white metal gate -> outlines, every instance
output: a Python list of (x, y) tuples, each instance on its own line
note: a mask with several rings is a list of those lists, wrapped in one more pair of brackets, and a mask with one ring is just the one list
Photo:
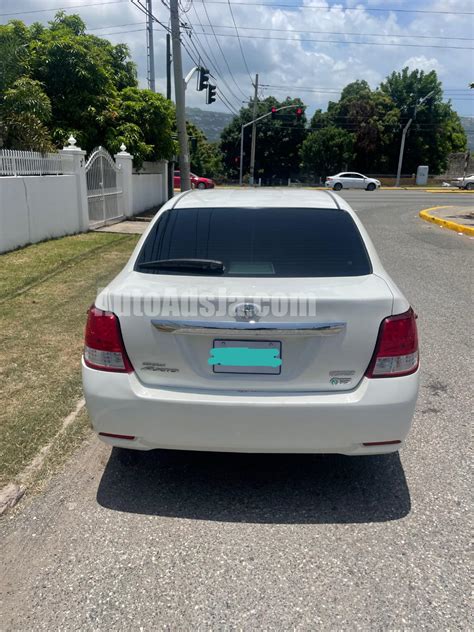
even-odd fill
[(102, 147), (97, 147), (91, 154), (85, 166), (86, 173), (89, 219), (91, 226), (95, 227), (119, 220), (123, 217), (121, 201), (122, 191), (120, 187), (120, 168), (116, 166), (115, 162), (108, 152)]

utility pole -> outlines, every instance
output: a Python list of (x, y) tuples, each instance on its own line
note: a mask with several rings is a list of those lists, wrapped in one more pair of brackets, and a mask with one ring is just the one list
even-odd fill
[(256, 122), (255, 120), (257, 116), (258, 106), (258, 88), (259, 76), (260, 75), (256, 74), (254, 86), (255, 90), (254, 94), (253, 109), (253, 117), (252, 134), (251, 145), (250, 168), (250, 184), (253, 185), (254, 183), (255, 158), (256, 138)]
[[(171, 56), (171, 38), (169, 32), (166, 35), (166, 80), (167, 78), (166, 87), (166, 95), (167, 99), (171, 101), (172, 97), (171, 86), (171, 65), (172, 61)], [(168, 199), (172, 198), (174, 194), (174, 161), (170, 160), (168, 163)]]
[(148, 87), (152, 92), (156, 92), (155, 79), (154, 54), (153, 25), (152, 0), (146, 0), (146, 9), (147, 25), (146, 29), (147, 41), (147, 59), (148, 81)]
[(185, 116), (185, 84), (183, 76), (181, 51), (180, 30), (178, 0), (170, 0), (170, 13), (171, 29), (175, 94), (176, 114), (178, 138), (180, 150), (179, 162), (180, 166), (180, 171), (181, 191), (186, 191), (191, 189), (190, 174), (190, 167), (188, 141)]
[(402, 137), (399, 155), (399, 159), (398, 164), (396, 181), (395, 186), (399, 188), (400, 182), (404, 152), (406, 136), (409, 129), (413, 121), (416, 117), (417, 109), (428, 99), (433, 95), (434, 91), (432, 91), (424, 97), (415, 105), (414, 112), (413, 116), (409, 119), (402, 132)]
[(171, 37), (168, 32), (166, 35), (166, 76), (167, 80), (166, 89), (166, 95), (168, 100), (171, 100), (172, 96), (171, 95), (171, 66), (172, 62), (171, 53)]

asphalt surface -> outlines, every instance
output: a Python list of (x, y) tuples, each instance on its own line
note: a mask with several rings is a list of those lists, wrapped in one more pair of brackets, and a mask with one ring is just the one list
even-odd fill
[(469, 630), (468, 589), (470, 393), (472, 382), (470, 359), (472, 240), (418, 219), (418, 210), (440, 204), (473, 206), (474, 196), (381, 191), (343, 193), (361, 216), (386, 267), (418, 312), (422, 359), (422, 384), (412, 434), (400, 455), (370, 459), (335, 456), (259, 456), (152, 452), (142, 456), (137, 464), (123, 465), (114, 453), (94, 439), (87, 442), (41, 495), (29, 500), (3, 521), (2, 573), (5, 594), (1, 630), (256, 630), (381, 630), (392, 629)]

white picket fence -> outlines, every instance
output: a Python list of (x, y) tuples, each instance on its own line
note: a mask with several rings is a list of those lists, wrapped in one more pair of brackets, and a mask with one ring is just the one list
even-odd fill
[(73, 161), (72, 156), (64, 155), (60, 153), (44, 153), (29, 151), (7, 150), (0, 150), (0, 176), (48, 175), (61, 175), (73, 173)]

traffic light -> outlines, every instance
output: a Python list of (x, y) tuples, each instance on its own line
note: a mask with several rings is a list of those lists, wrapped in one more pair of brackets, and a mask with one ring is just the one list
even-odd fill
[(301, 118), (303, 114), (303, 109), (300, 107), (299, 106), (296, 110), (296, 117), (297, 121), (301, 120)]
[(198, 86), (196, 90), (201, 91), (207, 88), (209, 84), (209, 70), (202, 67), (200, 67), (199, 69), (198, 82)]
[(271, 118), (274, 119), (276, 118), (277, 113), (277, 109), (276, 107), (272, 107), (271, 110)]
[(210, 104), (216, 101), (216, 93), (217, 89), (215, 85), (210, 84), (209, 83), (207, 87), (206, 104)]

